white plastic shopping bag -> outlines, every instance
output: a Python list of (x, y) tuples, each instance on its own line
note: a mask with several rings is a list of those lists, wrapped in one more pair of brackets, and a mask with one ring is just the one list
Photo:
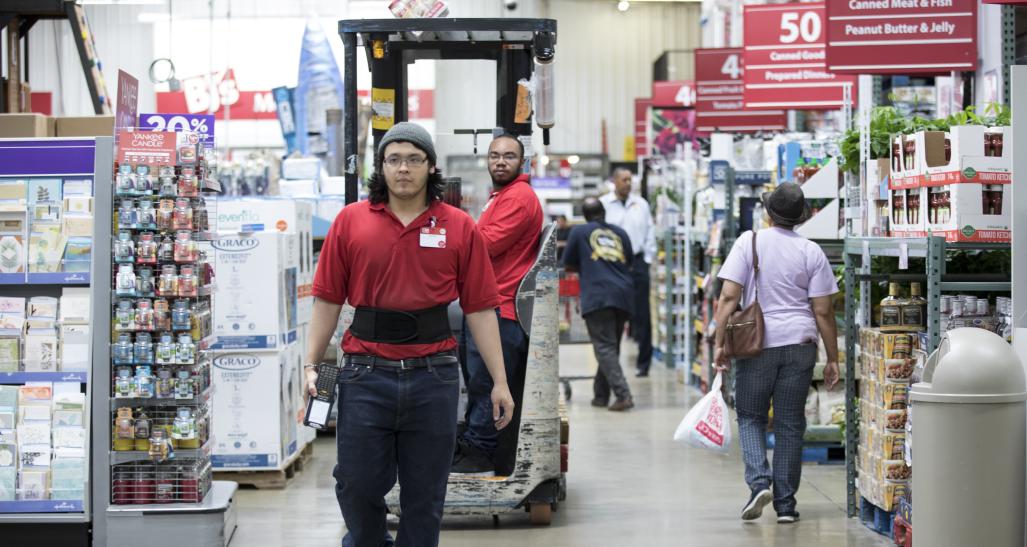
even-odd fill
[(711, 450), (720, 453), (728, 453), (731, 442), (731, 431), (728, 408), (720, 390), (723, 382), (722, 373), (718, 372), (708, 393), (701, 398), (698, 403), (690, 409), (675, 431), (673, 439), (677, 441), (683, 441), (694, 446)]

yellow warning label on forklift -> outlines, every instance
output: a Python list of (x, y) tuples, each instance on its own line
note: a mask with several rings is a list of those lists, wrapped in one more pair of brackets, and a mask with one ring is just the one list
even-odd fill
[(378, 130), (389, 130), (395, 123), (395, 89), (390, 89), (372, 88), (371, 92), (372, 108), (372, 128)]

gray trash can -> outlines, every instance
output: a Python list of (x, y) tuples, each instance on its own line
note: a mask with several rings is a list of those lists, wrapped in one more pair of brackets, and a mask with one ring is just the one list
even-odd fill
[(909, 391), (913, 422), (913, 547), (967, 547), (971, 546), (1024, 547), (1025, 485), (1025, 456), (1027, 441), (1027, 388), (1023, 366), (1009, 344), (992, 332), (976, 328), (960, 328), (947, 332), (926, 364), (922, 382), (914, 384)]

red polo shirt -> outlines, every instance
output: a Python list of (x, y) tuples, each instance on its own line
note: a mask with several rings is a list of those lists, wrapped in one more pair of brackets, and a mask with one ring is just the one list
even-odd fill
[(529, 175), (520, 175), (517, 179), (498, 191), (492, 193), (478, 221), (478, 228), (487, 245), (499, 289), (501, 318), (517, 320), (515, 297), (518, 286), (536, 260), (543, 218), (541, 204), (531, 185)]
[[(385, 205), (362, 201), (346, 206), (335, 219), (323, 245), (313, 284), (313, 296), (340, 305), (346, 302), (355, 307), (366, 306), (406, 311), (413, 311), (450, 303), (459, 298), (465, 314), (497, 307), (499, 303), (495, 279), (484, 243), (469, 215), (438, 200), (406, 227)], [(347, 330), (342, 341), (343, 353), (376, 355), (388, 359), (420, 357), (457, 348), (454, 338), (431, 344), (389, 344), (368, 342), (354, 337)], [(446, 243), (442, 248), (420, 247), (421, 228), (429, 226), (433, 216), (437, 227), (445, 229)]]

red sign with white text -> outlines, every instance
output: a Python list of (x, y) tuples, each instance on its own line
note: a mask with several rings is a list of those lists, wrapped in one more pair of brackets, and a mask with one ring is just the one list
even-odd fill
[[(855, 77), (832, 74), (826, 70), (825, 3), (793, 3), (792, 4), (754, 5), (744, 7), (744, 103), (747, 108), (773, 108), (823, 110), (841, 108), (844, 101), (844, 87), (855, 83)], [(855, 2), (880, 0), (849, 0)]]
[(741, 48), (723, 48), (719, 49), (695, 49), (695, 68), (697, 93), (696, 106), (696, 130), (703, 133), (718, 131), (739, 132), (765, 130), (782, 130), (787, 128), (787, 116), (784, 110), (770, 110), (748, 109), (744, 107), (743, 96), (744, 84), (743, 79), (744, 67)]
[(941, 73), (976, 70), (977, 0), (829, 0), (827, 4), (827, 45), (826, 56), (828, 69), (834, 72), (858, 74), (917, 73)]
[(177, 133), (172, 132), (122, 130), (118, 130), (118, 159), (120, 164), (130, 164), (134, 165), (143, 164), (154, 166), (173, 165), (177, 158)]
[(691, 81), (657, 81), (652, 83), (652, 106), (656, 108), (689, 108), (695, 106), (696, 96), (695, 84)]

